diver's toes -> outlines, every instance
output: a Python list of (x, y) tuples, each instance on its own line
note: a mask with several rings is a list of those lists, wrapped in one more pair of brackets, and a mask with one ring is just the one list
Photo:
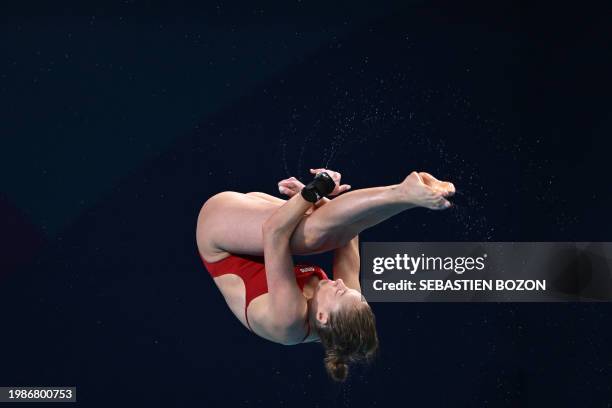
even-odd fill
[(453, 183), (448, 182), (447, 184), (446, 182), (446, 188), (450, 195), (454, 194), (456, 191), (455, 187)]

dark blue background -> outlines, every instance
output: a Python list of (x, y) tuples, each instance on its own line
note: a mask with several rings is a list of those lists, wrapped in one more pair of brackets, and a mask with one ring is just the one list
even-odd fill
[[(333, 385), (326, 377), (318, 344), (284, 348), (250, 335), (230, 313), (197, 256), (194, 233), (197, 213), (208, 196), (223, 190), (275, 192), (276, 181), (292, 175), (307, 181), (307, 168), (325, 166), (339, 170), (354, 188), (396, 183), (415, 168), (454, 182), (459, 191), (455, 208), (445, 213), (411, 210), (362, 234), (361, 241), (611, 241), (610, 137), (612, 129), (609, 6), (591, 3), (578, 5), (459, 2), (315, 3), (308, 2), (175, 4), (171, 7), (138, 0), (95, 6), (79, 2), (2, 5), (0, 85), (0, 240), (1, 385), (76, 385), (82, 406), (166, 406), (512, 406), (608, 406), (612, 401), (610, 304), (374, 304), (381, 344), (381, 356), (371, 367), (356, 369), (346, 385)], [(330, 257), (316, 257), (326, 269), (330, 270)]]

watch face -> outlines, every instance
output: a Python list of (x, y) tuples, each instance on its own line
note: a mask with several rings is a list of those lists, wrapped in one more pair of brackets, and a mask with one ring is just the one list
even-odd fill
[(314, 179), (318, 181), (317, 185), (323, 194), (324, 195), (326, 195), (332, 192), (335, 187), (335, 183), (331, 177), (327, 174), (327, 173), (323, 172), (318, 174), (317, 175)]
[(304, 187), (302, 190), (302, 195), (306, 200), (314, 203), (314, 202), (318, 201), (318, 195), (315, 189), (311, 187)]

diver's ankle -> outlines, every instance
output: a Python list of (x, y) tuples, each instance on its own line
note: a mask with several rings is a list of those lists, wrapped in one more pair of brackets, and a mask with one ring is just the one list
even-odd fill
[(404, 204), (408, 208), (418, 207), (418, 205), (414, 199), (414, 196), (411, 191), (411, 187), (405, 183), (398, 183), (400, 184), (390, 185), (389, 188), (389, 193), (393, 202)]

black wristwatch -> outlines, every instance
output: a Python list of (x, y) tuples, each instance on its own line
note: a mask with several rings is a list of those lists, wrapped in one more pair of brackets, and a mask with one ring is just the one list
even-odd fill
[(310, 202), (315, 203), (332, 192), (335, 188), (335, 183), (331, 177), (325, 172), (322, 172), (317, 174), (313, 180), (308, 184), (302, 188), (301, 193), (302, 197), (306, 200)]
[(313, 185), (309, 184), (309, 185), (304, 186), (302, 190), (301, 189), (301, 194), (304, 199), (310, 202), (315, 203), (320, 200), (320, 197), (316, 189)]

